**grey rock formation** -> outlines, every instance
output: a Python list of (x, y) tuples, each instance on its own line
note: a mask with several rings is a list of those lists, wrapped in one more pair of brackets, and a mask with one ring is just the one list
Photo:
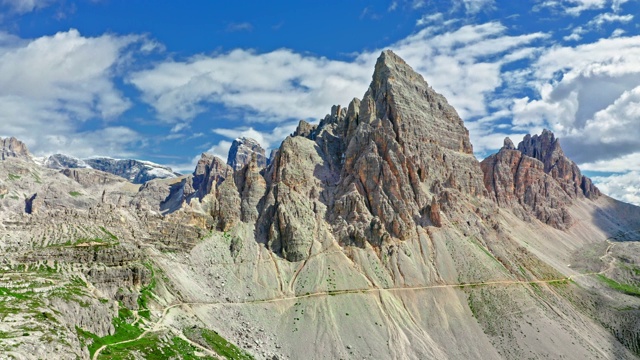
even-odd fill
[(110, 173), (122, 177), (135, 184), (142, 184), (153, 179), (164, 179), (177, 177), (179, 174), (173, 172), (171, 168), (150, 162), (130, 159), (116, 159), (104, 157), (97, 157), (83, 160), (87, 165), (94, 169)]
[(253, 223), (259, 218), (258, 204), (265, 194), (266, 188), (266, 182), (264, 178), (260, 173), (261, 169), (262, 169), (258, 163), (258, 157), (256, 153), (252, 154), (250, 162), (244, 167), (240, 171), (236, 172), (235, 180), (241, 199), (241, 220), (249, 223)]
[(135, 184), (143, 184), (148, 181), (155, 179), (172, 179), (181, 175), (175, 172), (169, 167), (146, 161), (127, 159), (117, 159), (106, 157), (99, 157), (84, 159), (77, 158), (63, 154), (55, 154), (46, 158), (43, 163), (45, 167), (53, 169), (79, 169), (90, 168), (118, 176), (127, 180)]
[[(284, 141), (266, 174), (268, 190), (259, 226), (270, 248), (295, 262), (309, 255), (313, 243), (322, 243), (323, 231), (330, 231), (342, 244), (364, 247), (366, 243), (379, 247), (383, 245), (418, 237), (419, 227), (444, 223), (440, 213), (457, 211), (456, 199), (459, 193), (469, 196), (482, 196), (486, 194), (478, 161), (473, 156), (467, 130), (455, 111), (442, 96), (431, 89), (421, 76), (391, 51), (384, 51), (378, 60), (371, 85), (362, 101), (355, 99), (345, 108), (336, 105), (317, 127), (301, 121), (292, 136)], [(331, 229), (323, 229), (324, 217), (330, 219)], [(444, 206), (439, 203), (434, 199), (442, 199)]]
[(282, 144), (266, 175), (268, 188), (258, 226), (270, 249), (281, 254), (290, 261), (299, 261), (309, 256), (312, 244), (316, 241), (322, 241), (325, 237), (320, 229), (319, 221), (324, 214), (318, 210), (325, 207), (319, 200), (319, 190), (322, 185), (317, 176), (326, 173), (317, 169), (322, 166), (322, 160), (316, 150), (314, 141), (301, 137), (288, 137)]
[(267, 160), (265, 155), (265, 151), (257, 141), (250, 138), (242, 137), (234, 140), (231, 147), (228, 155), (227, 164), (231, 166), (235, 170), (240, 170), (251, 161), (252, 155), (255, 154), (257, 166), (260, 168), (264, 168), (267, 164)]
[(61, 169), (61, 173), (70, 178), (74, 180), (80, 184), (88, 187), (96, 185), (103, 185), (116, 183), (125, 181), (122, 177), (101, 171), (97, 171), (93, 169), (89, 168), (66, 168), (62, 170)]
[(233, 174), (233, 169), (221, 159), (211, 154), (203, 153), (197, 164), (193, 174), (193, 187), (196, 192), (196, 196), (201, 200), (205, 195), (209, 194), (227, 178), (231, 177)]
[(62, 154), (55, 154), (46, 158), (44, 162), (44, 166), (53, 169), (65, 169), (82, 168), (86, 168), (91, 167), (82, 160), (68, 155)]
[(481, 164), (484, 174), (484, 179), (486, 188), (499, 205), (505, 207), (511, 207), (518, 214), (525, 219), (532, 216), (549, 225), (562, 229), (570, 227), (573, 223), (567, 207), (577, 198), (585, 197), (593, 199), (598, 197), (600, 193), (590, 180), (582, 175), (576, 164), (567, 158), (560, 147), (559, 141), (549, 130), (544, 130), (542, 135), (526, 135), (516, 149), (509, 138), (505, 138), (505, 144), (499, 152), (484, 159)]
[(442, 95), (437, 93), (408, 65), (391, 51), (384, 51), (378, 60), (370, 87), (360, 104), (359, 112), (350, 105), (344, 115), (350, 124), (345, 126), (347, 147), (344, 153), (345, 162), (341, 174), (341, 185), (336, 198), (334, 213), (338, 217), (334, 222), (343, 242), (351, 242), (362, 246), (362, 239), (378, 245), (391, 238), (403, 240), (416, 236), (416, 219), (424, 219), (434, 194), (439, 198), (446, 198), (445, 192), (461, 192), (465, 194), (482, 196), (485, 192), (478, 162), (473, 156), (468, 132), (459, 116)]
[(8, 158), (19, 158), (27, 160), (31, 160), (31, 155), (28, 150), (25, 144), (14, 137), (4, 138), (0, 138), (0, 160), (4, 160)]
[(312, 125), (307, 122), (304, 120), (300, 120), (298, 125), (292, 136), (302, 136), (313, 140), (313, 134), (316, 129), (317, 129), (317, 125)]
[(570, 196), (575, 197), (589, 194), (589, 196), (594, 198), (600, 195), (599, 191), (593, 185), (590, 179), (583, 177), (576, 164), (565, 156), (559, 141), (550, 130), (544, 129), (541, 135), (527, 135), (519, 144), (517, 149), (525, 155), (540, 160), (544, 165), (544, 172), (549, 174), (560, 183), (561, 186)]
[(507, 136), (504, 140), (504, 143), (503, 148), (509, 150), (515, 150), (516, 148), (514, 144), (510, 138), (508, 137)]

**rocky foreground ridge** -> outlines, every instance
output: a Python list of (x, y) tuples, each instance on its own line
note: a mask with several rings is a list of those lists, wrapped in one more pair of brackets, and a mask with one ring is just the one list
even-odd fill
[(138, 183), (76, 163), (75, 168), (51, 169), (30, 161), (27, 148), (16, 139), (1, 140), (0, 193), (0, 352), (14, 358), (265, 358), (338, 358), (455, 359), (587, 358), (632, 359), (640, 355), (640, 249), (639, 245), (640, 209), (604, 196), (564, 153), (552, 132), (526, 137), (517, 147), (507, 138), (503, 149), (479, 163), (474, 156), (467, 129), (453, 107), (395, 53), (385, 50), (378, 59), (369, 89), (361, 100), (355, 98), (345, 107), (337, 106), (316, 126), (302, 120), (294, 133), (285, 139), (268, 161), (257, 142), (246, 138), (235, 141), (227, 161), (203, 153), (192, 174)]

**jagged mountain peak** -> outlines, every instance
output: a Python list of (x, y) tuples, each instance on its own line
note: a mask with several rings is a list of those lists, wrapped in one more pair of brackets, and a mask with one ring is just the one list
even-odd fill
[[(378, 60), (370, 86), (362, 100), (354, 99), (347, 108), (335, 105), (317, 127), (301, 121), (294, 134), (283, 142), (273, 163), (266, 173), (268, 187), (258, 228), (268, 246), (289, 260), (297, 261), (305, 257), (313, 247), (332, 237), (342, 244), (364, 247), (370, 244), (378, 248), (421, 236), (427, 226), (440, 226), (460, 210), (456, 199), (486, 194), (478, 161), (473, 157), (468, 132), (459, 116), (442, 95), (435, 92), (418, 73), (391, 51), (384, 51)], [(325, 228), (324, 219), (328, 217), (330, 228)], [(448, 216), (440, 216), (440, 210)]]
[(234, 140), (228, 153), (227, 164), (235, 170), (240, 170), (251, 161), (252, 155), (256, 156), (257, 165), (262, 168), (266, 167), (267, 161), (265, 151), (259, 143), (259, 142), (254, 139), (247, 137), (239, 137)]
[(4, 139), (0, 137), (0, 160), (4, 160), (8, 158), (19, 158), (27, 160), (32, 160), (31, 155), (26, 145), (21, 141), (14, 137), (4, 138)]
[(43, 164), (46, 167), (53, 169), (59, 169), (82, 168), (87, 168), (91, 167), (82, 160), (78, 158), (64, 154), (54, 154), (44, 159)]
[(394, 130), (397, 140), (406, 148), (415, 148), (421, 145), (409, 143), (415, 133), (419, 136), (417, 142), (425, 142), (434, 143), (452, 150), (468, 154), (473, 153), (468, 131), (454, 108), (447, 102), (446, 98), (432, 89), (422, 76), (397, 55), (389, 50), (385, 50), (378, 58), (370, 86), (361, 103), (360, 116), (363, 122), (371, 123), (377, 120), (381, 120), (383, 126), (388, 125)]
[(507, 137), (504, 141), (504, 145), (499, 152), (484, 159), (481, 164), (484, 174), (484, 179), (486, 188), (499, 205), (510, 207), (523, 218), (535, 217), (545, 223), (558, 228), (564, 229), (569, 227), (573, 224), (573, 220), (569, 214), (568, 208), (575, 199), (583, 197), (594, 199), (600, 196), (600, 192), (588, 177), (582, 175), (577, 165), (566, 156), (562, 150), (559, 139), (549, 130), (545, 129), (540, 135), (526, 135), (516, 148), (511, 140)]
[(540, 135), (535, 134), (533, 135), (527, 134), (524, 138), (518, 145), (517, 149), (524, 154), (542, 161), (545, 165), (545, 171), (549, 171), (551, 167), (561, 158), (565, 157), (564, 153), (560, 145), (560, 141), (555, 137), (554, 133), (547, 129), (544, 129)]
[(543, 162), (544, 172), (549, 174), (559, 182), (564, 191), (568, 193), (572, 198), (579, 196), (585, 196), (589, 198), (595, 198), (601, 195), (599, 191), (588, 177), (582, 175), (576, 163), (567, 157), (561, 147), (559, 138), (556, 138), (554, 133), (550, 130), (544, 129), (540, 135), (526, 135), (523, 140), (518, 145), (517, 149), (523, 154)]
[(512, 140), (508, 137), (507, 136), (504, 140), (503, 146), (502, 149), (513, 150), (517, 149), (516, 148)]

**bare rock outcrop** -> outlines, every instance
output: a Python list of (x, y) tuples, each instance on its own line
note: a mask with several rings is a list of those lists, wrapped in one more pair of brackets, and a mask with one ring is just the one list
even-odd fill
[(251, 161), (253, 155), (255, 154), (257, 166), (260, 168), (266, 167), (267, 159), (265, 155), (265, 151), (257, 141), (253, 139), (245, 137), (234, 139), (228, 155), (227, 164), (231, 166), (235, 170), (240, 170)]
[(252, 154), (250, 162), (235, 174), (235, 179), (236, 185), (240, 194), (241, 202), (241, 221), (252, 223), (258, 219), (259, 215), (258, 204), (263, 197), (266, 190), (266, 182), (264, 178), (260, 173), (261, 169), (258, 157), (256, 153)]
[(118, 176), (108, 173), (96, 170), (89, 168), (66, 168), (62, 170), (61, 169), (61, 173), (70, 178), (74, 180), (80, 184), (88, 187), (98, 185), (104, 185), (116, 183), (126, 181)]
[(65, 169), (82, 168), (86, 168), (91, 167), (82, 160), (78, 158), (71, 156), (63, 154), (54, 154), (44, 159), (44, 166), (53, 169)]
[(31, 160), (31, 155), (26, 145), (22, 142), (14, 137), (7, 138), (0, 138), (0, 160), (4, 160), (8, 158), (20, 158), (26, 160)]
[(568, 207), (574, 199), (581, 197), (595, 198), (600, 195), (599, 190), (592, 184), (591, 180), (582, 175), (576, 164), (565, 156), (558, 141), (550, 131), (544, 130), (542, 135), (526, 135), (523, 141), (516, 148), (510, 139), (506, 138), (502, 149), (496, 154), (489, 156), (480, 163), (484, 174), (485, 186), (499, 206), (512, 208), (515, 213), (526, 219), (532, 216), (549, 225), (562, 229), (570, 227), (573, 221), (568, 211)]
[(560, 145), (560, 142), (551, 131), (544, 129), (541, 135), (526, 135), (522, 142), (520, 142), (517, 149), (525, 155), (540, 160), (544, 165), (544, 172), (550, 174), (572, 198), (578, 197), (583, 195), (589, 198), (597, 198), (600, 194), (599, 190), (592, 184), (591, 180), (582, 175), (577, 165), (567, 157), (565, 155)]
[(322, 241), (326, 236), (319, 231), (326, 208), (319, 200), (319, 190), (322, 185), (321, 180), (316, 176), (326, 172), (316, 173), (316, 167), (322, 168), (323, 161), (315, 146), (315, 142), (301, 136), (296, 136), (285, 139), (266, 175), (268, 187), (258, 225), (259, 232), (269, 248), (273, 251), (280, 254), (290, 261), (300, 261), (308, 256), (314, 241)]
[(203, 153), (197, 164), (193, 174), (192, 186), (196, 192), (196, 196), (201, 199), (222, 183), (225, 179), (233, 175), (233, 169), (221, 159), (211, 154)]
[(350, 105), (343, 117), (349, 120), (341, 127), (345, 132), (346, 147), (340, 183), (334, 209), (336, 227), (343, 242), (361, 245), (363, 239), (378, 245), (391, 238), (403, 240), (416, 236), (416, 225), (425, 223), (420, 219), (428, 218), (433, 194), (445, 198), (439, 194), (449, 191), (482, 196), (486, 193), (479, 164), (473, 156), (468, 131), (454, 109), (449, 105), (444, 97), (433, 90), (420, 75), (391, 51), (386, 51), (378, 58), (372, 82), (357, 111)]
[(146, 161), (130, 159), (116, 159), (105, 157), (96, 157), (82, 160), (85, 164), (94, 169), (110, 173), (122, 177), (135, 184), (143, 184), (148, 181), (155, 179), (164, 179), (175, 178), (180, 175), (176, 173), (169, 167)]

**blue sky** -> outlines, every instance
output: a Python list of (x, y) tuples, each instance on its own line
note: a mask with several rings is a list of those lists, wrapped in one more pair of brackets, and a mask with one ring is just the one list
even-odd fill
[(640, 3), (636, 0), (541, 0), (523, 1), (467, 0), (325, 1), (273, 2), (64, 0), (0, 0), (0, 136), (15, 136), (26, 142), (33, 153), (40, 156), (60, 152), (81, 157), (104, 155), (139, 158), (169, 165), (180, 171), (192, 171), (200, 152), (208, 151), (224, 157), (231, 142), (237, 136), (252, 136), (269, 149), (276, 147), (302, 117), (316, 123), (335, 104), (345, 105), (354, 97), (362, 97), (368, 85), (376, 58), (383, 49), (392, 48), (455, 106), (469, 129), (476, 154), (480, 159), (498, 149), (507, 135), (517, 143), (523, 135), (549, 128), (559, 136), (565, 150), (606, 193), (629, 202), (640, 203), (640, 30), (637, 19)]

